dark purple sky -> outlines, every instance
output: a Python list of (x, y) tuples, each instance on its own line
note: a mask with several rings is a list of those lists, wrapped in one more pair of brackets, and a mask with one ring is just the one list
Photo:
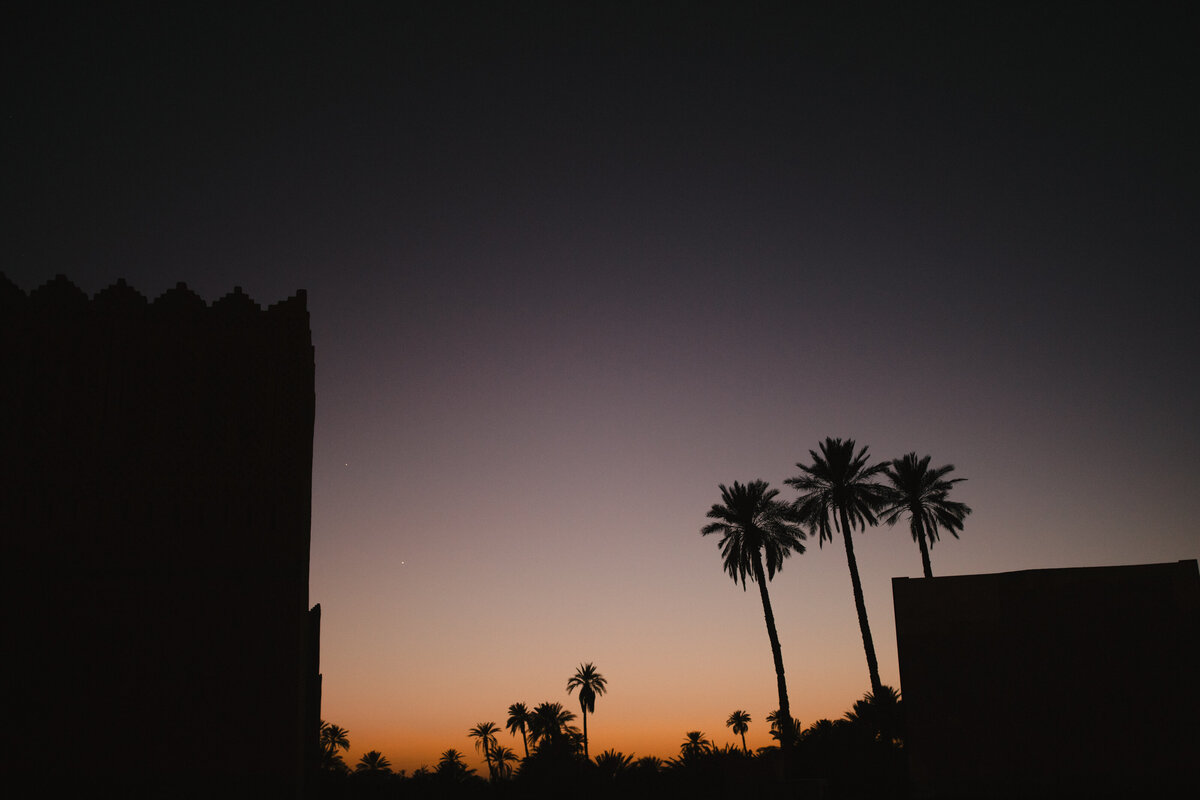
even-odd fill
[[(759, 607), (722, 575), (715, 545), (697, 535), (720, 482), (764, 478), (779, 486), (823, 436), (855, 437), (881, 459), (917, 449), (968, 478), (960, 497), (975, 508), (962, 538), (933, 548), (935, 574), (1197, 558), (1200, 542), (1189, 501), (1197, 483), (1199, 159), (1194, 11), (1012, 8), (1012, 4), (919, 5), (821, 14), (615, 3), (596, 13), (526, 4), (407, 4), (371, 11), (277, 9), (222, 17), (214, 8), (5, 12), (4, 272), (26, 292), (62, 272), (91, 294), (122, 277), (152, 298), (182, 279), (211, 302), (238, 284), (264, 305), (307, 288), (317, 360), (312, 599), (324, 605), (325, 716), (350, 728), (355, 753), (375, 747), (410, 769), (466, 742), (465, 729), (519, 701), (570, 700), (561, 689), (579, 661), (593, 660), (610, 679), (611, 695), (599, 704), (592, 748), (668, 754), (689, 728), (717, 735), (728, 712), (740, 706), (760, 721), (773, 707), (774, 680)], [(841, 713), (868, 687), (843, 558), (835, 548), (794, 558), (772, 585), (796, 711), (803, 722)], [(862, 534), (858, 551), (885, 681), (897, 684), (889, 577), (920, 574), (919, 555), (904, 529)]]

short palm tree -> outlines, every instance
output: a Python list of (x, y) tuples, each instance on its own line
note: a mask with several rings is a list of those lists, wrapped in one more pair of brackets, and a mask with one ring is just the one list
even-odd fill
[(468, 735), (476, 740), (475, 745), (476, 750), (482, 750), (490, 775), (494, 777), (494, 772), (492, 762), (492, 750), (497, 744), (496, 734), (500, 730), (494, 722), (481, 722), (468, 731)]
[(348, 751), (350, 746), (347, 730), (337, 725), (319, 720), (319, 743), (321, 768), (342, 773), (348, 769), (338, 749)]
[(661, 771), (664, 763), (662, 759), (656, 756), (643, 756), (632, 763), (631, 769), (643, 774), (655, 774)]
[(879, 692), (881, 683), (851, 536), (852, 528), (877, 524), (876, 513), (885, 501), (885, 490), (873, 479), (886, 468), (886, 464), (868, 465), (866, 446), (855, 453), (856, 441), (827, 438), (819, 446), (821, 452), (809, 451), (813, 461), (812, 465), (796, 464), (803, 474), (785, 481), (801, 493), (794, 506), (804, 521), (819, 537), (819, 544), (833, 540), (833, 530), (839, 530), (844, 542), (855, 602), (873, 691)]
[(450, 749), (442, 753), (436, 768), (436, 774), (445, 779), (456, 780), (462, 780), (473, 774), (475, 770), (468, 768), (461, 754), (455, 749)]
[(390, 762), (378, 751), (372, 750), (363, 755), (355, 767), (355, 772), (360, 773), (376, 774), (381, 773), (391, 773)]
[(801, 724), (799, 720), (794, 718), (789, 720), (793, 736), (788, 737), (784, 737), (782, 733), (782, 729), (780, 717), (778, 710), (774, 710), (765, 717), (770, 727), (770, 736), (781, 744), (781, 747), (789, 742), (793, 745), (799, 740), (800, 728)]
[(690, 731), (685, 734), (685, 739), (681, 745), (681, 756), (685, 759), (696, 757), (712, 749), (712, 742), (700, 731)]
[(531, 714), (529, 725), (529, 738), (535, 746), (547, 742), (556, 744), (575, 729), (569, 724), (575, 719), (575, 715), (556, 702), (544, 702), (535, 707)]
[(530, 720), (530, 712), (524, 703), (514, 703), (508, 707), (508, 718), (506, 724), (506, 728), (511, 734), (515, 736), (518, 730), (522, 733), (525, 755), (527, 759), (529, 754), (528, 747), (528, 738), (527, 733)]
[(760, 479), (744, 485), (736, 482), (730, 488), (720, 484), (723, 504), (714, 504), (706, 517), (717, 520), (702, 527), (701, 535), (721, 534), (720, 546), (724, 562), (724, 569), (736, 583), (740, 579), (745, 591), (747, 576), (758, 585), (776, 673), (780, 713), (790, 727), (790, 709), (781, 649), (766, 582), (782, 567), (782, 562), (794, 552), (803, 553), (805, 535), (799, 524), (798, 513), (790, 506), (775, 499), (778, 493)]
[(594, 713), (596, 696), (605, 694), (606, 688), (606, 679), (596, 669), (592, 663), (580, 664), (575, 674), (569, 680), (566, 688), (569, 694), (578, 687), (583, 721), (583, 733), (584, 755), (588, 759), (587, 717), (589, 712)]
[(329, 749), (334, 750), (339, 748), (348, 750), (350, 745), (348, 738), (348, 731), (340, 726), (320, 720), (319, 736), (319, 740), (321, 744)]
[(748, 730), (748, 725), (751, 721), (750, 715), (745, 710), (735, 710), (729, 717), (726, 722), (726, 726), (731, 728), (735, 735), (741, 734), (743, 746), (743, 750), (748, 753), (748, 749), (746, 745), (745, 735)]
[(595, 763), (601, 772), (612, 778), (629, 770), (634, 761), (633, 755), (629, 755), (609, 749), (597, 756)]
[(938, 540), (938, 528), (946, 530), (956, 538), (962, 529), (965, 516), (972, 512), (964, 503), (949, 500), (948, 495), (955, 483), (963, 482), (964, 478), (946, 479), (945, 476), (954, 470), (953, 464), (934, 469), (929, 469), (930, 455), (918, 460), (916, 453), (910, 453), (886, 466), (884, 472), (892, 486), (886, 487), (886, 505), (880, 510), (880, 518), (892, 526), (906, 511), (910, 518), (910, 527), (913, 538), (919, 545), (925, 578), (933, 578), (928, 547)]
[(494, 746), (492, 752), (492, 758), (495, 775), (497, 779), (503, 779), (512, 775), (512, 764), (520, 760), (516, 753), (510, 748), (503, 746)]
[(874, 740), (896, 745), (903, 739), (903, 704), (900, 692), (892, 687), (884, 685), (878, 693), (867, 693), (862, 700), (856, 701), (851, 710), (846, 713), (844, 719), (868, 732)]

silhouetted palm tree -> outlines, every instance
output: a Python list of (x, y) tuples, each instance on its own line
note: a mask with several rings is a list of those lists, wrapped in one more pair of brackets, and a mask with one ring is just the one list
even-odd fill
[(877, 524), (876, 513), (884, 501), (884, 489), (872, 479), (884, 470), (887, 464), (867, 465), (867, 446), (855, 454), (855, 441), (827, 438), (820, 446), (821, 453), (809, 450), (813, 465), (796, 464), (803, 474), (785, 481), (801, 493), (795, 505), (801, 517), (819, 536), (819, 544), (833, 539), (833, 530), (840, 530), (843, 537), (856, 607), (873, 691), (879, 691), (881, 683), (851, 536), (853, 527)]
[(320, 720), (319, 734), (320, 768), (337, 772), (346, 772), (348, 768), (338, 750), (349, 750), (350, 744), (347, 730), (339, 726)]
[(508, 718), (506, 724), (506, 728), (515, 736), (518, 730), (522, 733), (525, 756), (527, 759), (529, 754), (528, 747), (528, 738), (527, 733), (530, 720), (530, 712), (524, 703), (514, 703), (508, 707)]
[(745, 735), (748, 730), (748, 725), (751, 721), (750, 715), (745, 710), (735, 710), (726, 721), (726, 725), (731, 728), (735, 735), (741, 734), (743, 746), (743, 750), (748, 753), (748, 749), (745, 740)]
[(781, 649), (766, 583), (782, 567), (782, 563), (792, 552), (803, 553), (805, 535), (799, 526), (799, 517), (792, 507), (775, 499), (778, 493), (760, 479), (745, 485), (735, 482), (730, 489), (720, 484), (723, 504), (714, 504), (706, 517), (717, 520), (701, 528), (702, 535), (721, 533), (719, 545), (724, 559), (724, 569), (736, 583), (740, 579), (745, 591), (747, 576), (758, 584), (774, 662), (781, 713), (789, 726), (791, 718)]
[(827, 718), (821, 718), (816, 721), (804, 731), (804, 736), (815, 735), (822, 735), (829, 732), (834, 726), (834, 722)]
[(634, 761), (634, 757), (611, 749), (599, 754), (595, 760), (596, 765), (604, 772), (609, 775), (614, 777), (630, 768)]
[(500, 730), (494, 722), (481, 722), (469, 730), (468, 735), (476, 740), (475, 748), (483, 752), (490, 776), (494, 777), (491, 753), (497, 742), (496, 733)]
[(579, 698), (582, 711), (584, 756), (588, 757), (587, 714), (594, 711), (596, 696), (605, 694), (606, 688), (606, 679), (596, 669), (592, 663), (580, 664), (575, 674), (569, 680), (566, 688), (570, 694), (575, 688), (579, 688)]
[(536, 746), (544, 742), (558, 742), (575, 730), (569, 723), (575, 719), (575, 715), (556, 702), (544, 702), (534, 708), (529, 723), (529, 738)]
[(896, 744), (903, 739), (903, 706), (900, 692), (892, 687), (884, 685), (879, 692), (867, 693), (862, 700), (856, 701), (851, 710), (845, 714), (845, 720), (860, 726), (869, 733), (874, 740), (892, 744)]
[(356, 773), (391, 773), (390, 762), (378, 751), (373, 750), (364, 754), (354, 768)]
[(494, 772), (497, 779), (503, 779), (512, 775), (512, 764), (520, 760), (516, 753), (510, 748), (498, 745), (493, 747), (492, 752), (492, 757)]
[(782, 727), (780, 723), (780, 716), (778, 710), (774, 710), (766, 715), (766, 720), (769, 724), (770, 728), (769, 735), (781, 744), (795, 745), (799, 741), (800, 726), (801, 724), (799, 720), (794, 718), (789, 720), (793, 735), (785, 739), (782, 734)]
[(442, 753), (436, 768), (436, 773), (445, 778), (460, 780), (474, 773), (475, 770), (468, 768), (461, 755), (456, 749), (450, 749)]
[(880, 512), (880, 519), (893, 526), (903, 513), (909, 513), (912, 537), (919, 545), (925, 578), (933, 578), (928, 547), (938, 540), (938, 528), (945, 529), (957, 538), (965, 517), (972, 510), (964, 504), (949, 500), (948, 495), (954, 484), (966, 479), (960, 478), (946, 480), (945, 476), (955, 469), (952, 464), (929, 470), (930, 455), (918, 460), (915, 453), (910, 453), (886, 466), (884, 473), (891, 483), (891, 487), (886, 487), (885, 506)]
[(706, 738), (704, 733), (700, 731), (690, 731), (685, 734), (685, 739), (681, 745), (681, 757), (684, 759), (693, 758), (702, 754), (712, 749), (712, 742)]
[(633, 762), (632, 767), (635, 769), (648, 772), (657, 772), (661, 770), (663, 763), (662, 759), (656, 756), (644, 756)]

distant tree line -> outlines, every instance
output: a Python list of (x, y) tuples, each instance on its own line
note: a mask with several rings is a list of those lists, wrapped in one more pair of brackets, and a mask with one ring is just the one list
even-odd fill
[[(753, 721), (745, 710), (734, 711), (725, 723), (743, 742), (718, 748), (703, 730), (684, 731), (676, 756), (665, 759), (608, 749), (590, 760), (584, 753), (582, 731), (572, 724), (577, 716), (557, 703), (541, 703), (531, 711), (518, 702), (510, 707), (508, 732), (530, 742), (530, 753), (524, 759), (496, 740), (496, 723), (481, 723), (467, 731), (485, 757), (489, 774), (485, 777), (468, 766), (460, 750), (446, 749), (434, 766), (423, 766), (411, 773), (391, 771), (387, 759), (374, 750), (364, 754), (353, 769), (339, 759), (328, 759), (315, 784), (317, 798), (639, 798), (747, 798), (786, 796), (802, 798), (899, 798), (905, 796), (904, 732), (903, 709), (899, 693), (886, 685), (878, 696), (869, 693), (839, 720), (820, 719), (802, 730), (796, 722), (789, 740), (777, 710), (766, 717), (774, 744), (751, 751), (745, 746), (744, 735)], [(322, 723), (323, 752), (348, 748), (345, 729)], [(346, 742), (325, 749), (324, 742)]]

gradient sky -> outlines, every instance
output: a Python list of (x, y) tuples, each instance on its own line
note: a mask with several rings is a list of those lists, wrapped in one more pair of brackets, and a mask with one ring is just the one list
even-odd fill
[[(4, 121), (4, 272), (26, 292), (62, 272), (91, 295), (121, 277), (152, 298), (182, 280), (211, 302), (238, 285), (265, 305), (307, 288), (317, 368), (310, 601), (322, 605), (323, 717), (350, 729), (350, 761), (375, 748), (409, 771), (451, 747), (470, 753), (469, 726), (503, 719), (510, 702), (578, 704), (564, 687), (579, 662), (593, 661), (610, 682), (589, 725), (592, 749), (672, 756), (688, 729), (733, 743), (723, 721), (737, 707), (751, 712), (750, 746), (768, 744), (764, 716), (778, 704), (760, 600), (723, 574), (716, 541), (698, 535), (721, 484), (763, 478), (779, 488), (824, 436), (853, 437), (881, 459), (915, 450), (969, 478), (955, 493), (974, 509), (962, 537), (932, 548), (935, 575), (1171, 561), (1200, 556), (1194, 513), (1200, 404), (1199, 249), (1195, 19), (1140, 9), (1013, 10), (1008, 3), (801, 15), (768, 8), (715, 13), (687, 3), (607, 4), (601, 13), (520, 3), (265, 10), (226, 18), (207, 8), (31, 12), (8, 19)], [(803, 723), (840, 715), (870, 687), (843, 553), (814, 545), (770, 583), (794, 711)], [(899, 685), (889, 579), (920, 574), (919, 552), (904, 526), (856, 535), (857, 553), (884, 683)]]

